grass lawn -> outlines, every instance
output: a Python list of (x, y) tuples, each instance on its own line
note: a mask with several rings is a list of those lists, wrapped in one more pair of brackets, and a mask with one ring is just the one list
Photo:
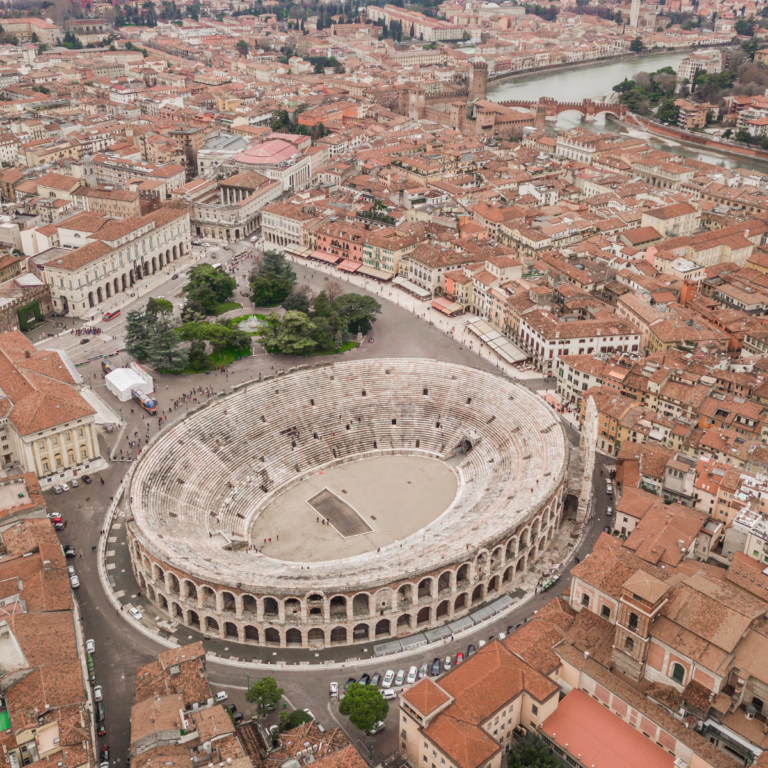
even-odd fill
[[(230, 325), (234, 326), (238, 325), (245, 320), (249, 319), (254, 313), (246, 315), (239, 316), (230, 319)], [(263, 321), (267, 320), (266, 319), (265, 315), (261, 314), (255, 313), (255, 315), (259, 320)]]
[(199, 370), (188, 367), (183, 370), (182, 375), (192, 375), (202, 373), (206, 370), (212, 370), (227, 365), (235, 360), (239, 357), (246, 357), (251, 356), (251, 350), (239, 350), (228, 348), (224, 348), (219, 354), (214, 353), (207, 356), (207, 369)]
[(240, 303), (232, 301), (229, 301), (218, 304), (212, 315), (218, 316), (228, 311), (240, 308), (242, 306)]
[(318, 352), (314, 352), (311, 354), (318, 355), (328, 355), (339, 354), (354, 348), (358, 346), (358, 342), (354, 341), (349, 341), (344, 343), (340, 349), (336, 350), (331, 350)]

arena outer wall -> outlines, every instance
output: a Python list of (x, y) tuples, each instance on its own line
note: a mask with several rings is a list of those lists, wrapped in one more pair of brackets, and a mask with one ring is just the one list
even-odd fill
[[(309, 367), (301, 365), (282, 376), (248, 383), (197, 408), (181, 421), (182, 433), (178, 424), (160, 436), (132, 468), (120, 505), (128, 521), (128, 538), (134, 575), (149, 599), (176, 622), (213, 636), (254, 645), (288, 648), (319, 648), (402, 637), (446, 624), (515, 589), (520, 577), (548, 548), (561, 521), (566, 489), (567, 443), (560, 421), (537, 395), (505, 378), (459, 366), (428, 361), (372, 360)], [(449, 553), (448, 559), (430, 557), (421, 532), (408, 538), (414, 540), (401, 568), (376, 568), (376, 554), (336, 561), (323, 568), (298, 572), (299, 565), (262, 557), (250, 574), (246, 543), (235, 541), (225, 549), (229, 561), (212, 573), (209, 553), (202, 550), (214, 536), (199, 530), (200, 559), (174, 552), (174, 545), (148, 525), (146, 512), (138, 503), (150, 475), (140, 470), (191, 431), (212, 408), (225, 408), (239, 397), (253, 397), (279, 383), (282, 392), (293, 376), (313, 381), (315, 394), (325, 395), (318, 377), (335, 379), (359, 367), (358, 388), (369, 386), (369, 405), (376, 400), (370, 378), (407, 368), (406, 377), (435, 381), (435, 373), (447, 380), (466, 375), (467, 406), (474, 397), (480, 419), (472, 427), (494, 422), (500, 402), (490, 403), (486, 413), (479, 404), (487, 383), (489, 396), (517, 401), (522, 424), (505, 423), (503, 414), (495, 425), (499, 452), (489, 453), (492, 438), (469, 429), (455, 433), (463, 440), (468, 433), (479, 442), (461, 464), (475, 462), (474, 472), (462, 472), (458, 499), (484, 469), (480, 462), (503, 462), (503, 456), (515, 454), (522, 469), (535, 465), (528, 476), (507, 478), (509, 485), (489, 486), (468, 497), (472, 511), (493, 507), (492, 525), (468, 535), (449, 551), (438, 540), (436, 550)], [(352, 452), (332, 459), (302, 468), (295, 476), (270, 488), (265, 497), (281, 492), (303, 476), (340, 463), (391, 453), (446, 458), (452, 447), (441, 453), (417, 417), (411, 430), (400, 429), (388, 448)], [(464, 511), (452, 507), (422, 531), (438, 533), (434, 525)], [(394, 411), (389, 409), (374, 427), (380, 441)], [(534, 431), (547, 440), (548, 451), (529, 444)], [(392, 410), (402, 405), (393, 401), (385, 404)], [(466, 419), (466, 413), (457, 413), (457, 423)], [(430, 428), (434, 416), (425, 408)], [(542, 452), (547, 463), (535, 464)], [(423, 550), (423, 567), (419, 567), (419, 550)], [(256, 512), (263, 507), (263, 501), (254, 502)], [(312, 425), (320, 419), (314, 411)], [(528, 438), (518, 438), (521, 428)], [(377, 415), (385, 409), (377, 403)]]

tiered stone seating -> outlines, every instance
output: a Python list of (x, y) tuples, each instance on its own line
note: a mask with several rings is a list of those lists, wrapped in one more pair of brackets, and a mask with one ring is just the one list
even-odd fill
[[(567, 445), (557, 417), (536, 394), (506, 379), (466, 367), (421, 360), (364, 360), (307, 368), (258, 383), (251, 382), (200, 406), (160, 436), (137, 464), (131, 486), (132, 510), (140, 541), (155, 556), (204, 581), (237, 584), (257, 594), (304, 592), (314, 589), (330, 592), (383, 586), (417, 564), (422, 572), (467, 559), (467, 544), (473, 552), (493, 545), (548, 503), (562, 483), (567, 463)], [(288, 484), (335, 463), (389, 452), (412, 453), (448, 459), (466, 438), (475, 443), (456, 469), (460, 489), (450, 510), (436, 523), (396, 546), (383, 547), (378, 553), (312, 565), (312, 585), (308, 585), (300, 563), (281, 563), (227, 548), (227, 542), (246, 542), (255, 515)]]

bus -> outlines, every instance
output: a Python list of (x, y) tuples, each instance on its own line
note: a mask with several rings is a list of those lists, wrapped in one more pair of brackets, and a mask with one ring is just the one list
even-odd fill
[(102, 370), (104, 374), (108, 374), (115, 370), (114, 366), (106, 360), (102, 360), (101, 363)]
[(156, 414), (157, 408), (155, 401), (139, 391), (131, 389), (132, 398), (146, 411), (151, 414)]
[(103, 314), (103, 321), (109, 321), (113, 319), (121, 314), (121, 310), (119, 309), (111, 312), (107, 312)]

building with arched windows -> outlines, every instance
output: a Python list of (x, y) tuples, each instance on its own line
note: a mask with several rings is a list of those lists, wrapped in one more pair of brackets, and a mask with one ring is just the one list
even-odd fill
[(568, 460), (566, 439), (559, 419), (538, 395), (506, 378), (462, 366), (424, 360), (380, 359), (297, 367), (285, 375), (249, 382), (205, 404), (160, 434), (132, 468), (115, 503), (127, 519), (131, 559), (137, 581), (147, 597), (174, 620), (209, 635), (262, 646), (316, 648), (401, 637), (444, 626), (516, 589), (523, 575), (547, 551), (561, 522)]

